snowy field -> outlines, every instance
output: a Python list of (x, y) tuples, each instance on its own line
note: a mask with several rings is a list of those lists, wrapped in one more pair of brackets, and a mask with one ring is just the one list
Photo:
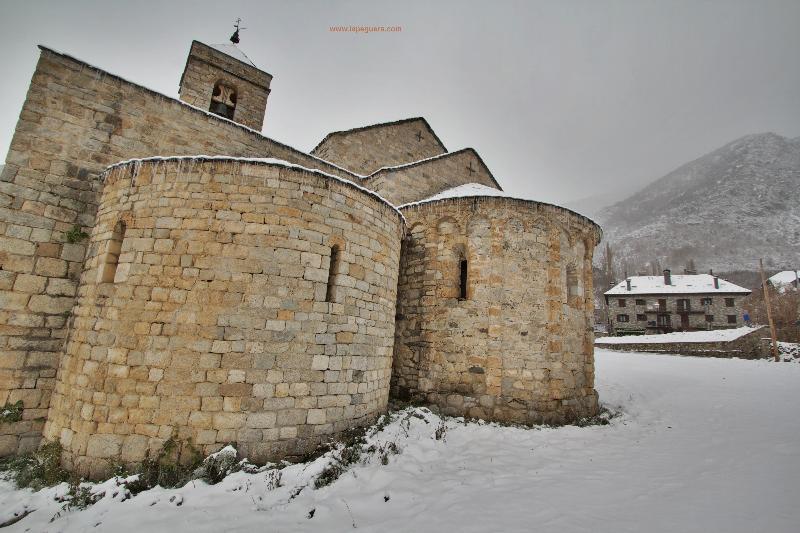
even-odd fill
[(33, 493), (14, 489), (9, 482), (0, 481), (0, 524), (26, 508), (37, 510), (3, 531), (217, 532), (222, 531), (395, 531), (432, 532), (549, 531), (560, 532), (800, 532), (800, 365), (759, 361), (619, 353), (597, 349), (597, 388), (604, 406), (621, 414), (605, 426), (523, 429), (446, 419), (443, 433), (439, 418), (426, 410), (406, 410), (367, 441), (385, 450), (393, 441), (400, 453), (387, 455), (388, 464), (382, 464), (380, 452), (365, 456), (366, 464), (356, 463), (329, 486), (314, 489), (314, 480), (332, 459), (327, 455), (311, 463), (284, 467), (278, 483), (276, 470), (253, 474), (235, 473), (213, 487), (198, 481), (176, 490), (153, 489), (122, 502), (125, 491), (112, 480), (94, 490), (107, 492), (104, 498), (84, 511), (65, 512), (50, 522), (63, 506), (53, 498), (66, 490), (66, 485)]

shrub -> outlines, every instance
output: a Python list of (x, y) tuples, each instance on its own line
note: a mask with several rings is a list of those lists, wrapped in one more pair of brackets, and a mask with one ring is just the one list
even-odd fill
[(4, 406), (2, 410), (0, 410), (0, 423), (10, 423), (22, 420), (23, 404), (22, 400), (19, 400), (13, 404), (8, 404)]
[(81, 230), (80, 226), (75, 225), (71, 230), (65, 232), (64, 237), (68, 243), (73, 244), (81, 242), (87, 239), (89, 235)]
[(41, 446), (36, 452), (6, 459), (0, 466), (16, 484), (20, 488), (31, 488), (36, 491), (69, 480), (70, 476), (61, 466), (61, 458), (62, 448), (60, 442), (48, 442)]
[(203, 463), (201, 453), (188, 441), (182, 446), (172, 437), (167, 439), (155, 458), (150, 457), (149, 451), (147, 457), (142, 463), (137, 479), (128, 483), (127, 487), (133, 495), (156, 486), (167, 488), (181, 487), (195, 478), (194, 473)]

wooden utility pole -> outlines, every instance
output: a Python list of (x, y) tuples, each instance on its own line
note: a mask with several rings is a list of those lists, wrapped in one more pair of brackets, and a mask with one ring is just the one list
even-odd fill
[(780, 359), (777, 341), (776, 331), (772, 317), (768, 287), (763, 268), (763, 260), (759, 259), (759, 264), (765, 303), (772, 341), (772, 348), (774, 359), (777, 363)]

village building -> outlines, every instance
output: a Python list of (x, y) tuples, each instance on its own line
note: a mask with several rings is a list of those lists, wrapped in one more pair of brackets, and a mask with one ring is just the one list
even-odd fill
[(782, 294), (788, 291), (797, 291), (800, 286), (800, 271), (796, 270), (785, 270), (772, 275), (767, 279), (767, 283), (775, 289), (781, 294)]
[(412, 118), (329, 133), (310, 154), (261, 135), (273, 76), (255, 66), (235, 45), (207, 45), (194, 41), (175, 98), (151, 90), (61, 52), (43, 46), (0, 178), (0, 405), (22, 406), (21, 419), (0, 424), (0, 456), (32, 451), (44, 440), (60, 442), (65, 466), (83, 475), (102, 476), (116, 463), (137, 464), (172, 439), (208, 454), (231, 442), (255, 462), (298, 458), (346, 430), (375, 421), (393, 396), (437, 406), (446, 413), (507, 422), (561, 424), (596, 414), (592, 321), (592, 255), (602, 231), (592, 220), (560, 207), (506, 194), (476, 151), (468, 147), (450, 152), (424, 118)]
[(609, 326), (613, 335), (620, 335), (735, 328), (743, 326), (742, 300), (752, 291), (710, 274), (690, 274), (672, 275), (670, 270), (664, 270), (663, 276), (631, 276), (605, 292), (605, 301), (608, 308)]

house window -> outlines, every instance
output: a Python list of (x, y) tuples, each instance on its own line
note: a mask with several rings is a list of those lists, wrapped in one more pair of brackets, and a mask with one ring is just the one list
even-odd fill
[(209, 110), (215, 114), (229, 119), (233, 119), (237, 101), (237, 94), (235, 89), (220, 82), (216, 82), (212, 94), (211, 102)]
[(618, 306), (621, 307), (626, 307), (626, 299), (618, 299)]
[(663, 315), (657, 315), (657, 321), (656, 321), (658, 326), (670, 326), (671, 324), (671, 316), (667, 314)]
[(646, 300), (642, 299), (636, 299), (635, 302), (636, 305), (642, 306), (646, 305)]
[(106, 246), (106, 251), (102, 257), (98, 272), (98, 283), (112, 283), (114, 282), (122, 246), (126, 230), (126, 225), (123, 221), (119, 221), (115, 226), (111, 237)]
[(648, 321), (647, 320), (646, 314), (637, 314), (637, 321), (644, 322)]
[(725, 306), (728, 307), (734, 307), (734, 298), (725, 298)]
[(618, 314), (617, 317), (617, 321), (620, 322), (629, 322), (629, 315), (625, 314)]
[(701, 298), (701, 305), (704, 306), (709, 306), (713, 305), (713, 299), (711, 298), (705, 297), (707, 298)]
[(667, 300), (665, 299), (659, 299), (658, 302), (659, 312), (666, 312), (667, 310)]
[(736, 324), (737, 322), (737, 315), (727, 315), (727, 323), (730, 324)]
[(459, 299), (463, 300), (467, 299), (468, 275), (468, 263), (466, 259), (462, 257), (460, 263), (459, 295)]
[(713, 323), (714, 321), (714, 316), (712, 315), (705, 315), (705, 321), (708, 323)]
[(677, 308), (678, 312), (688, 312), (690, 309), (690, 300), (688, 299), (678, 299), (677, 302)]
[(336, 274), (338, 274), (340, 261), (340, 250), (339, 245), (333, 245), (331, 249), (328, 278), (326, 292), (326, 302), (334, 302), (334, 283)]

